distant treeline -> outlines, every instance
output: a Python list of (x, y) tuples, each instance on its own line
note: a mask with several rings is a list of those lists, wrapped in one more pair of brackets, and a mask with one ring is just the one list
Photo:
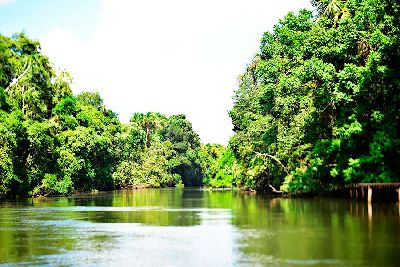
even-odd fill
[(290, 13), (275, 26), (272, 32), (265, 33), (262, 38), (259, 51), (239, 79), (239, 86), (234, 97), (234, 106), (230, 113), (236, 134), (230, 139), (229, 148), (234, 155), (226, 154), (225, 168), (232, 172), (225, 180), (243, 187), (265, 189), (271, 184), (291, 192), (314, 192), (333, 189), (349, 183), (368, 182), (400, 182), (400, 2), (396, 0), (313, 0), (314, 12), (303, 10), (298, 14)]

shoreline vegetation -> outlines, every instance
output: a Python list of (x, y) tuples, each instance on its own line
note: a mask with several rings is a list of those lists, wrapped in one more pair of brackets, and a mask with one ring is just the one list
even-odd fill
[(66, 71), (56, 72), (46, 56), (42, 54), (39, 42), (28, 38), (23, 32), (9, 37), (0, 35), (0, 197), (17, 196), (41, 196), (69, 194), (77, 191), (108, 190), (128, 188), (203, 186), (214, 188), (239, 188), (251, 191), (267, 191), (293, 195), (329, 192), (357, 183), (392, 183), (400, 181), (400, 27), (397, 22), (400, 16), (400, 4), (395, 0), (312, 0), (315, 11), (302, 10), (297, 14), (289, 13), (275, 25), (272, 32), (265, 32), (261, 40), (260, 49), (239, 78), (233, 107), (229, 114), (232, 120), (234, 133), (227, 147), (216, 144), (202, 144), (199, 137), (183, 114), (168, 116), (154, 112), (133, 114), (128, 124), (122, 124), (115, 112), (107, 108), (98, 92), (84, 92), (74, 95), (71, 89), (72, 78)]

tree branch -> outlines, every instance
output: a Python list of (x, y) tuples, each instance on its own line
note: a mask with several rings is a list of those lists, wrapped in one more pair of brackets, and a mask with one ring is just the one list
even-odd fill
[(278, 190), (273, 187), (273, 186), (269, 184), (269, 186), (272, 190), (274, 193), (283, 193), (283, 191)]
[(265, 156), (270, 158), (274, 160), (280, 164), (283, 168), (287, 175), (289, 175), (289, 173), (286, 168), (281, 161), (272, 155), (258, 152), (255, 152), (257, 156)]
[[(31, 66), (31, 61), (29, 60), (28, 66), (26, 68), (17, 78), (13, 79), (13, 80), (10, 84), (5, 90), (6, 92), (13, 86), (25, 75), (26, 75)], [(27, 65), (26, 63), (25, 66)], [(28, 60), (27, 61), (28, 63)]]

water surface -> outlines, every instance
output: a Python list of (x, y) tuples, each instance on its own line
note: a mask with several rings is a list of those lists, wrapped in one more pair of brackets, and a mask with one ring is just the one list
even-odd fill
[(251, 195), (234, 191), (214, 192), (192, 189), (144, 189), (59, 197), (0, 202), (0, 265), (62, 265), (115, 266), (119, 265), (146, 266), (350, 266), (397, 266), (400, 262), (400, 207), (398, 203), (378, 203), (371, 205), (367, 203), (336, 199), (293, 199), (271, 198), (260, 195)]

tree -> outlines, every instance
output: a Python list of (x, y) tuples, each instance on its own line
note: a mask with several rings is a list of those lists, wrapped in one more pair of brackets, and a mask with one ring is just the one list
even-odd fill
[(99, 110), (101, 110), (103, 107), (103, 100), (100, 96), (99, 92), (95, 91), (96, 92), (83, 92), (79, 94), (78, 93), (77, 100), (81, 105), (92, 106)]
[[(316, 21), (311, 12), (303, 10), (297, 15), (290, 13), (275, 26), (273, 33), (265, 33), (261, 41), (260, 50), (239, 80), (239, 87), (235, 94), (235, 104), (230, 113), (236, 135), (229, 141), (242, 170), (236, 179), (244, 186), (267, 188), (269, 183), (276, 185), (284, 183), (284, 189), (291, 191), (312, 191), (327, 190), (353, 182), (383, 182), (398, 181), (399, 173), (399, 121), (395, 114), (399, 106), (399, 77), (394, 74), (399, 72), (399, 26), (393, 22), (399, 17), (399, 4), (395, 1), (348, 0), (344, 1), (314, 1), (320, 11)], [(258, 153), (272, 157), (257, 157)]]
[(173, 115), (168, 118), (168, 122), (161, 132), (163, 140), (170, 141), (176, 154), (173, 160), (174, 162), (172, 172), (177, 174), (181, 177), (184, 184), (188, 186), (197, 186), (202, 184), (203, 176), (199, 154), (200, 146), (200, 140), (198, 134), (193, 131), (191, 122), (187, 121), (185, 115), (182, 114), (178, 115)]
[[(148, 114), (138, 113), (134, 113), (130, 121), (138, 124), (142, 126), (146, 132), (146, 146), (149, 147), (151, 146), (151, 140), (152, 136), (155, 137), (159, 138), (159, 130), (163, 128), (167, 119), (165, 116), (159, 113), (151, 112), (146, 113)], [(154, 134), (152, 133), (155, 132)]]

